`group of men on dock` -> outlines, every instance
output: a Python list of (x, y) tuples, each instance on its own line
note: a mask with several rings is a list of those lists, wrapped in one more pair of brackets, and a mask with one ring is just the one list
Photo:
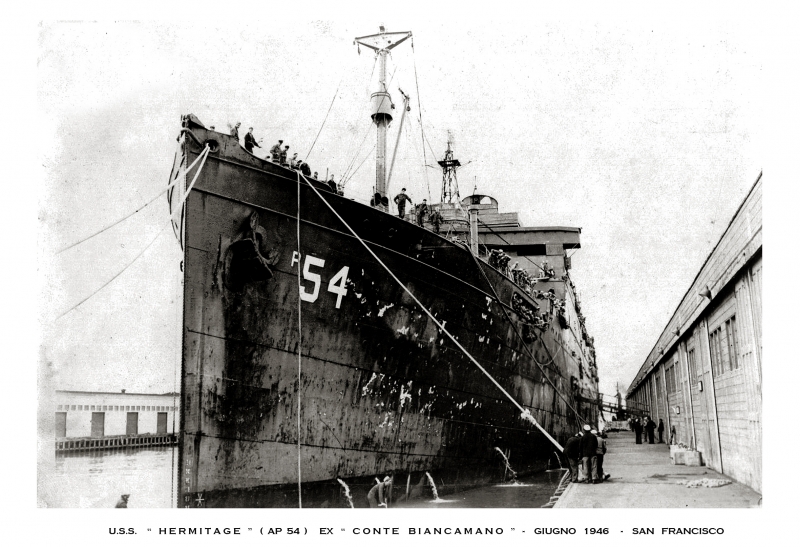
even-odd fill
[(662, 419), (659, 419), (659, 423), (656, 427), (655, 423), (649, 416), (645, 416), (642, 421), (638, 418), (634, 418), (629, 421), (630, 428), (635, 434), (635, 440), (636, 444), (642, 444), (643, 436), (642, 438), (643, 433), (649, 444), (655, 444), (655, 432), (657, 429), (659, 436), (659, 443), (664, 443), (663, 434), (665, 427)]
[(603, 466), (604, 456), (607, 450), (605, 435), (592, 428), (589, 424), (584, 424), (583, 430), (568, 439), (563, 448), (570, 467), (570, 481), (591, 484), (598, 484), (611, 477), (604, 472)]

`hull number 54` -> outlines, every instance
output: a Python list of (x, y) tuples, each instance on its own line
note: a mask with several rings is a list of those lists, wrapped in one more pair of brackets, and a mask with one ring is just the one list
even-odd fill
[[(320, 287), (322, 283), (321, 275), (312, 271), (312, 268), (322, 269), (325, 265), (325, 260), (311, 255), (306, 255), (302, 271), (303, 279), (313, 285), (310, 291), (306, 288), (308, 285), (300, 285), (300, 299), (307, 302), (315, 302), (319, 296)], [(349, 266), (345, 266), (332, 277), (328, 283), (327, 291), (337, 295), (335, 308), (340, 309), (342, 299), (347, 293), (346, 283), (349, 270)], [(299, 265), (301, 258), (300, 253), (294, 250), (291, 263), (292, 268), (296, 263)]]

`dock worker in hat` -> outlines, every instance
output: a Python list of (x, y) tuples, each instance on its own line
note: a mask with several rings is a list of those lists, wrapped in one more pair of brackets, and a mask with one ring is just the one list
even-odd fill
[(597, 472), (597, 477), (595, 482), (600, 483), (606, 478), (603, 468), (603, 464), (604, 456), (607, 450), (606, 440), (602, 435), (598, 434), (597, 430), (594, 429), (590, 432), (597, 437), (597, 442), (598, 446), (596, 452), (596, 458), (597, 462), (596, 466)]
[(405, 205), (406, 201), (413, 206), (413, 203), (409, 197), (405, 193), (407, 188), (402, 188), (401, 193), (394, 197), (394, 201), (398, 208), (398, 214), (399, 218), (403, 219), (405, 214)]
[(580, 442), (581, 434), (577, 432), (577, 434), (569, 438), (564, 445), (563, 450), (564, 454), (566, 457), (570, 470), (570, 482), (578, 482), (579, 474), (580, 450)]
[(391, 479), (389, 476), (385, 476), (382, 482), (379, 482), (371, 488), (367, 496), (370, 508), (377, 508), (381, 507), (388, 508), (387, 499), (388, 488), (391, 486)]
[(279, 140), (277, 144), (270, 148), (270, 152), (271, 156), (273, 162), (279, 162), (281, 153), (281, 146), (284, 140)]
[(597, 437), (591, 431), (592, 427), (588, 424), (584, 424), (584, 433), (580, 445), (584, 472), (587, 483), (595, 483), (597, 479), (597, 461), (596, 454), (598, 446)]

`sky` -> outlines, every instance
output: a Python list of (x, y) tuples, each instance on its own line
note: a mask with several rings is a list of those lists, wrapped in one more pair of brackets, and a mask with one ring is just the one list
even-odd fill
[[(353, 12), (282, 24), (220, 20), (186, 21), (44, 22), (38, 27), (37, 104), (44, 182), (38, 194), (38, 267), (43, 279), (40, 305), (42, 370), (57, 389), (164, 392), (175, 389), (180, 365), (179, 246), (170, 229), (165, 197), (115, 227), (65, 252), (58, 251), (139, 208), (163, 190), (171, 168), (182, 114), (191, 113), (219, 130), (239, 121), (262, 141), (261, 155), (280, 138), (320, 173), (349, 174), (345, 194), (362, 201), (371, 194), (374, 181), (374, 130), (369, 117), (369, 94), (377, 86), (373, 52), (353, 45), (354, 37), (375, 33), (382, 22), (389, 31), (413, 31), (413, 39), (394, 49), (387, 68), (397, 115), (389, 131), (389, 155), (400, 142), (390, 193), (405, 185), (413, 200), (438, 201), (442, 172), (424, 165), (442, 158), (449, 132), (454, 137), (461, 196), (477, 191), (498, 198), (502, 212), (518, 211), (523, 225), (581, 227), (582, 248), (574, 254), (571, 274), (581, 296), (587, 327), (595, 339), (601, 391), (612, 394), (630, 383), (701, 266), (764, 166), (763, 85), (765, 58), (760, 40), (745, 12), (722, 18), (710, 11), (692, 17), (666, 12), (633, 18), (612, 13), (581, 17), (533, 8), (524, 17), (456, 18), (432, 8), (394, 13)], [(398, 87), (411, 96), (410, 111), (397, 142), (401, 98)]]

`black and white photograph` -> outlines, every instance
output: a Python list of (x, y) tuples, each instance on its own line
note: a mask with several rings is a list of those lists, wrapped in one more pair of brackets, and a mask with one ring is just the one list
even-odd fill
[[(36, 13), (35, 46), (35, 199), (35, 377), (35, 455), (37, 509), (155, 509), (163, 521), (177, 509), (385, 509), (394, 514), (357, 511), (361, 528), (337, 526), (339, 536), (392, 534), (370, 524), (395, 522), (406, 539), (432, 541), (432, 535), (480, 535), (485, 542), (534, 541), (548, 534), (629, 538), (719, 534), (736, 519), (696, 523), (693, 509), (746, 510), (741, 518), (760, 520), (767, 504), (762, 387), (779, 376), (763, 379), (763, 186), (777, 193), (789, 184), (766, 171), (764, 23), (722, 4), (661, 6), (521, 5), (432, 5), (202, 4), (170, 8), (170, 18)], [(242, 522), (242, 534), (284, 541), (287, 531)], [(313, 511), (314, 533), (354, 517)], [(628, 510), (682, 509), (668, 521), (649, 510), (640, 526)], [(531, 515), (513, 525), (477, 510), (512, 510), (505, 515)], [(594, 512), (558, 510), (615, 509), (611, 527)], [(455, 521), (433, 533), (437, 513)], [(140, 542), (158, 533), (137, 525)], [(128, 524), (97, 519), (103, 529)], [(782, 430), (792, 437), (793, 412)]]

